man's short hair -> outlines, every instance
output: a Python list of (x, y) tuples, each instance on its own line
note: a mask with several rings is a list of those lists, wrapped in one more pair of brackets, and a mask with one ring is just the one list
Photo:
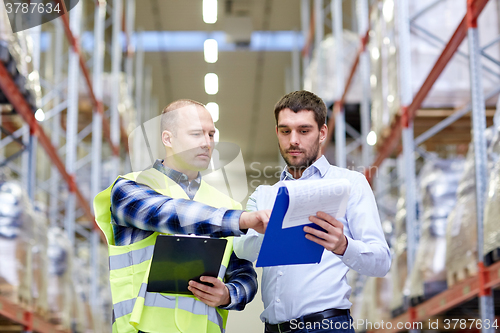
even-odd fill
[(317, 122), (319, 130), (325, 124), (327, 112), (326, 105), (320, 97), (309, 91), (302, 90), (292, 92), (282, 97), (277, 103), (274, 110), (276, 122), (278, 125), (278, 117), (280, 112), (285, 109), (289, 109), (296, 113), (302, 110), (308, 110), (314, 112), (315, 121)]
[(161, 132), (167, 130), (171, 132), (176, 135), (177, 122), (179, 114), (179, 112), (171, 112), (173, 111), (177, 111), (184, 107), (191, 105), (200, 106), (205, 108), (205, 105), (199, 102), (189, 99), (179, 99), (167, 105), (163, 110), (161, 116)]

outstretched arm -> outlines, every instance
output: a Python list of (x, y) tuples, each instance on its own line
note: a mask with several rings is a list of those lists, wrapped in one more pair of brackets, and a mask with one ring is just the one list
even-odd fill
[(215, 208), (192, 200), (172, 198), (159, 193), (147, 186), (130, 180), (118, 179), (112, 189), (111, 196), (111, 212), (115, 224), (124, 227), (132, 227), (143, 230), (153, 232), (189, 234), (208, 235), (216, 237), (238, 236), (244, 234), (246, 228), (255, 228), (260, 231), (264, 232), (268, 221), (268, 215), (262, 213), (244, 213), (240, 210), (230, 210), (226, 208)]

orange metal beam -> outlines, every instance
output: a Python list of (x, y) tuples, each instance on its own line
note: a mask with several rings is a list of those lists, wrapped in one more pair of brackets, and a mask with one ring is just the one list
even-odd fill
[[(478, 275), (466, 279), (456, 284), (448, 289), (417, 306), (414, 309), (414, 321), (422, 322), (432, 317), (443, 313), (467, 301), (479, 296), (481, 291), (480, 278), (482, 278)], [(500, 262), (498, 262), (488, 267), (484, 268), (486, 277), (485, 287), (492, 288), (500, 285)], [(372, 332), (397, 332), (402, 330), (396, 329), (396, 324), (399, 323), (413, 322), (409, 311), (391, 320), (393, 330), (377, 330)]]
[(17, 324), (24, 326), (25, 330), (40, 333), (69, 333), (69, 330), (62, 330), (54, 325), (49, 323), (40, 316), (20, 306), (1, 296), (0, 297), (0, 315), (8, 319)]

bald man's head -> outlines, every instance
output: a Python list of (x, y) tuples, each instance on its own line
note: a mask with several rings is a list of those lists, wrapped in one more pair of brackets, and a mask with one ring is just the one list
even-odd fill
[(189, 106), (196, 106), (204, 108), (206, 107), (201, 103), (193, 100), (187, 99), (181, 99), (173, 102), (168, 105), (163, 109), (161, 117), (161, 132), (166, 130), (170, 132), (174, 135), (176, 135), (176, 130), (179, 116), (181, 116), (182, 112), (182, 108)]

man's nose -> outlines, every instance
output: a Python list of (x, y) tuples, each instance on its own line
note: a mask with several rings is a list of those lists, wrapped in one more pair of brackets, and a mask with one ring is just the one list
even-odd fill
[(203, 139), (202, 146), (204, 148), (210, 148), (212, 145), (212, 141), (209, 133), (207, 133), (203, 135)]
[(290, 135), (290, 144), (294, 146), (298, 146), (300, 142), (298, 133), (294, 131), (292, 131)]

